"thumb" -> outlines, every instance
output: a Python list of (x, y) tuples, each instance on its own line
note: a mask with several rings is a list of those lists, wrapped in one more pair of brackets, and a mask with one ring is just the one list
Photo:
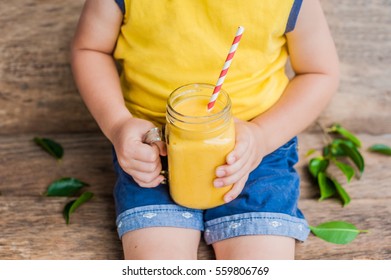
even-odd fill
[(166, 156), (167, 155), (166, 144), (163, 139), (163, 137), (162, 133), (160, 129), (156, 127), (155, 127), (151, 129), (144, 135), (143, 139), (143, 143), (153, 146), (156, 146), (158, 149), (159, 155), (164, 156)]

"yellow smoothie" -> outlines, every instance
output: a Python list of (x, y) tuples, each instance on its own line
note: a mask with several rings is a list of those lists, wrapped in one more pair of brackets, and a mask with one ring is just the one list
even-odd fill
[[(170, 191), (172, 197), (176, 203), (190, 208), (203, 209), (211, 208), (225, 203), (223, 199), (225, 193), (229, 191), (232, 186), (228, 186), (221, 188), (215, 188), (212, 183), (216, 177), (215, 172), (217, 167), (226, 163), (226, 155), (233, 150), (234, 146), (235, 133), (233, 121), (229, 110), (228, 115), (223, 116), (222, 112), (225, 105), (216, 101), (214, 108), (209, 112), (207, 109), (207, 105), (210, 95), (206, 96), (193, 96), (182, 100), (174, 105), (173, 108), (179, 115), (189, 116), (191, 120), (187, 119), (179, 124), (167, 122), (167, 133), (166, 137), (168, 152), (169, 179)], [(215, 120), (210, 122), (210, 117)]]

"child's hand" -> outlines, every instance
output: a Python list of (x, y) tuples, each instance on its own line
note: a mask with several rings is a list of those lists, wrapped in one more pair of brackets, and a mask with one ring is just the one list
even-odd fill
[(228, 203), (237, 197), (241, 193), (248, 178), (250, 172), (254, 170), (260, 163), (262, 159), (265, 155), (261, 143), (262, 138), (260, 129), (256, 124), (235, 119), (236, 138), (236, 142), (234, 150), (228, 154), (226, 160), (227, 164), (220, 166), (216, 169), (216, 174), (217, 178), (214, 182), (215, 187), (221, 187), (234, 184), (231, 190), (224, 196), (224, 200)]
[(150, 129), (154, 127), (153, 123), (141, 119), (131, 118), (118, 125), (114, 128), (112, 140), (117, 156), (119, 164), (125, 172), (132, 176), (135, 181), (142, 187), (148, 188), (155, 187), (161, 183), (165, 178), (160, 173), (162, 169), (161, 161), (159, 155), (166, 156), (166, 147), (164, 142), (159, 141), (149, 145), (142, 142), (143, 137)]

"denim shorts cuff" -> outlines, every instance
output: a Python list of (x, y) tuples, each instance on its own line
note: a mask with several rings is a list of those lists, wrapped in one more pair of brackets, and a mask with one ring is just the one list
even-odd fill
[(123, 234), (129, 231), (149, 227), (174, 227), (195, 229), (201, 231), (204, 229), (202, 211), (200, 210), (184, 208), (176, 205), (166, 204), (161, 205), (157, 205), (143, 206), (127, 210), (118, 215), (116, 221), (118, 234), (121, 239)]
[(250, 213), (238, 214), (215, 219), (205, 223), (205, 231), (204, 235), (206, 243), (209, 245), (218, 241), (234, 237), (246, 235), (275, 235), (292, 237), (300, 241), (306, 240), (309, 234), (310, 230), (307, 222), (303, 219), (280, 213), (262, 213), (252, 212)]

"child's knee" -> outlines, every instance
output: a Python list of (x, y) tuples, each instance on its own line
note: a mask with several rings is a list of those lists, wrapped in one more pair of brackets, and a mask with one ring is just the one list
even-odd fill
[(122, 241), (125, 259), (130, 259), (139, 260), (143, 259), (158, 260), (182, 259), (187, 260), (197, 259), (197, 254), (200, 237), (200, 232), (192, 229), (161, 227), (153, 227), (149, 228), (145, 228), (129, 232), (122, 237)]
[(283, 236), (263, 235), (251, 235), (247, 236), (240, 236), (220, 241), (213, 244), (216, 256), (216, 258), (225, 260), (232, 259), (283, 259), (287, 260), (290, 259), (294, 259), (295, 249), (295, 239)]

